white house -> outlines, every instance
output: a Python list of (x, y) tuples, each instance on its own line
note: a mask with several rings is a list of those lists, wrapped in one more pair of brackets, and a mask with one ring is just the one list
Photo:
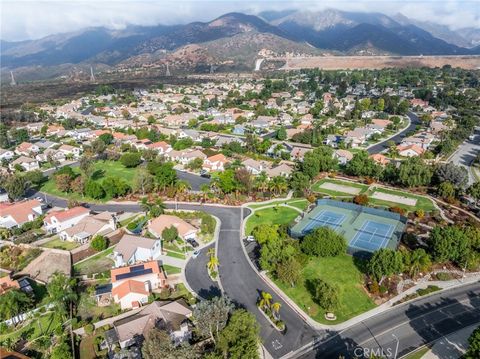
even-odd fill
[(24, 224), (33, 220), (42, 214), (42, 206), (39, 200), (28, 200), (19, 202), (11, 203), (0, 203), (0, 228), (13, 228), (18, 227)]
[(79, 206), (61, 211), (53, 211), (47, 214), (47, 215), (44, 219), (44, 229), (49, 233), (59, 233), (63, 231), (68, 228), (72, 227), (79, 223), (82, 219), (88, 216), (90, 212), (90, 210), (84, 207)]
[(29, 171), (36, 170), (40, 169), (39, 162), (35, 159), (29, 157), (21, 156), (9, 164), (9, 167), (12, 171), (15, 170), (15, 167), (17, 164), (21, 166), (25, 171)]
[(81, 148), (65, 144), (62, 144), (58, 149), (58, 151), (62, 152), (66, 156), (71, 156), (74, 158), (79, 158), (82, 151), (81, 152)]
[(87, 242), (96, 235), (105, 235), (115, 230), (116, 228), (116, 218), (114, 214), (109, 212), (101, 212), (101, 213), (84, 217), (76, 224), (73, 226), (65, 229), (59, 233), (60, 240), (69, 241), (74, 241), (83, 244)]
[(10, 161), (14, 156), (14, 152), (10, 150), (0, 148), (0, 161), (5, 160)]
[(115, 265), (116, 267), (133, 264), (140, 261), (146, 261), (158, 258), (161, 254), (161, 240), (157, 239), (152, 239), (133, 235), (125, 234), (115, 247), (113, 254)]
[(203, 165), (203, 169), (209, 172), (214, 171), (222, 171), (225, 169), (225, 165), (229, 162), (226, 157), (222, 154), (221, 153), (209, 157), (205, 159)]

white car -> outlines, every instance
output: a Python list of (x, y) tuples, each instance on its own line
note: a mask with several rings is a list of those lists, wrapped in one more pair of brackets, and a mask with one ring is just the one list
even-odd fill
[(254, 242), (255, 240), (254, 236), (250, 235), (246, 237), (246, 241), (249, 242)]
[(192, 253), (192, 258), (194, 258), (198, 257), (198, 256), (200, 253), (201, 252), (197, 250)]

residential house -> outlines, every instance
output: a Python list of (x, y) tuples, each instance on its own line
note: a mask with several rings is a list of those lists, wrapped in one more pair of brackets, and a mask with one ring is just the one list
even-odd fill
[(148, 331), (154, 328), (166, 330), (169, 334), (173, 344), (178, 345), (191, 339), (192, 335), (192, 330), (189, 319), (192, 315), (192, 311), (183, 299), (179, 299), (175, 301), (155, 301), (141, 309), (139, 312), (127, 317), (122, 318), (113, 322), (113, 328), (105, 333), (106, 342), (108, 347), (112, 348), (118, 345), (121, 348), (128, 348), (132, 346), (141, 344)]
[(44, 221), (44, 229), (49, 233), (59, 233), (63, 231), (68, 228), (75, 226), (81, 220), (89, 215), (90, 210), (86, 208), (81, 206), (71, 208), (60, 211), (52, 211), (45, 216)]
[(125, 234), (123, 236), (115, 247), (113, 254), (115, 265), (117, 267), (125, 265), (130, 265), (142, 261), (147, 261), (157, 259), (161, 254), (161, 241), (158, 239), (152, 239), (144, 237)]
[(225, 165), (229, 162), (226, 157), (222, 154), (221, 153), (209, 157), (204, 160), (203, 166), (203, 170), (210, 172), (215, 171), (222, 171), (225, 169)]
[(422, 155), (425, 151), (426, 150), (416, 144), (406, 145), (402, 144), (397, 146), (397, 150), (399, 155), (401, 156), (408, 157), (413, 157)]
[(156, 238), (162, 238), (163, 231), (167, 228), (176, 227), (179, 237), (185, 240), (196, 240), (198, 231), (198, 229), (189, 223), (182, 219), (176, 216), (163, 214), (153, 219), (149, 220), (148, 227), (149, 232)]
[(420, 147), (425, 150), (428, 149), (435, 139), (434, 135), (426, 132), (423, 132), (416, 134), (413, 136), (407, 137), (403, 139), (401, 145), (407, 146), (412, 145), (416, 145)]
[(12, 160), (12, 159), (14, 156), (15, 155), (13, 151), (5, 149), (0, 148), (0, 161), (4, 160), (8, 161)]
[(293, 167), (290, 165), (286, 163), (282, 163), (277, 166), (272, 168), (270, 168), (266, 169), (266, 173), (269, 178), (279, 177), (277, 176), (289, 177), (293, 171)]
[(330, 134), (331, 135), (327, 135), (326, 139), (323, 142), (323, 144), (330, 146), (334, 148), (337, 148), (340, 143), (342, 142), (343, 138), (342, 136)]
[(41, 140), (34, 143), (40, 150), (44, 150), (49, 149), (59, 144), (57, 143), (52, 141), (46, 140)]
[(298, 160), (303, 161), (304, 155), (313, 149), (309, 148), (294, 146), (290, 152), (290, 156), (292, 160)]
[(13, 289), (18, 289), (24, 292), (29, 293), (33, 292), (33, 289), (30, 283), (26, 277), (23, 277), (19, 279), (13, 279), (12, 272), (6, 273), (2, 271), (0, 273), (4, 276), (0, 276), (0, 295), (5, 294), (8, 290)]
[(220, 148), (224, 146), (225, 145), (232, 144), (230, 143), (236, 142), (243, 146), (245, 145), (245, 143), (243, 139), (235, 137), (228, 136), (224, 136), (220, 135), (221, 136), (218, 136), (216, 141), (215, 143), (215, 147)]
[(334, 151), (333, 157), (338, 160), (339, 164), (344, 165), (348, 162), (353, 158), (353, 154), (350, 151), (342, 149), (338, 149)]
[(64, 153), (66, 157), (79, 158), (81, 153), (81, 148), (65, 144), (63, 144), (57, 149), (60, 151)]
[(34, 158), (37, 160), (41, 162), (47, 162), (51, 159), (55, 161), (62, 162), (64, 162), (66, 159), (65, 153), (61, 151), (50, 148), (39, 154)]
[(190, 161), (196, 158), (200, 158), (200, 159), (204, 160), (208, 157), (202, 152), (203, 151), (190, 149), (191, 150), (186, 150), (180, 151), (172, 150), (166, 153), (165, 156), (166, 157), (172, 161), (176, 161), (184, 165), (188, 164)]
[(12, 228), (19, 227), (24, 224), (33, 220), (39, 216), (43, 214), (41, 202), (35, 199), (36, 200), (27, 200), (19, 202), (11, 203), (0, 203), (0, 227), (5, 228)]
[(59, 234), (60, 239), (67, 241), (73, 241), (81, 244), (85, 244), (92, 238), (97, 235), (105, 235), (115, 230), (117, 226), (116, 218), (114, 214), (109, 212), (102, 212), (97, 214), (85, 216), (76, 224), (61, 231)]
[(245, 135), (245, 132), (246, 130), (244, 125), (237, 124), (239, 125), (235, 125), (232, 131), (233, 134), (237, 135), (241, 135), (241, 136)]
[(390, 161), (387, 157), (381, 154), (377, 153), (378, 154), (373, 154), (369, 156), (372, 159), (378, 164), (382, 166), (384, 166), (391, 162)]
[(112, 284), (111, 294), (114, 302), (120, 304), (121, 310), (137, 308), (144, 304), (148, 303), (148, 298), (152, 290), (165, 287), (167, 283), (165, 274), (159, 265), (158, 261), (154, 260), (130, 266), (115, 268), (111, 270), (111, 286)]
[(40, 150), (38, 146), (32, 143), (26, 142), (22, 142), (21, 144), (16, 147), (15, 152), (16, 154), (25, 156), (29, 156), (32, 154), (37, 154)]
[(11, 171), (15, 170), (16, 165), (20, 165), (24, 170), (28, 172), (29, 171), (36, 170), (40, 169), (39, 162), (35, 159), (29, 157), (23, 156), (21, 156), (9, 164), (9, 167)]
[(270, 168), (270, 163), (266, 161), (259, 161), (249, 158), (242, 162), (242, 164), (245, 168), (249, 172), (253, 175), (257, 175), (265, 171)]

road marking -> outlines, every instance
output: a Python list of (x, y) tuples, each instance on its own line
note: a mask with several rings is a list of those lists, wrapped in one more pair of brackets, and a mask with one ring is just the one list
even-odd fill
[(220, 229), (220, 232), (240, 232), (240, 230), (236, 229)]
[(272, 347), (276, 350), (278, 350), (282, 348), (283, 346), (278, 340), (274, 340), (273, 342), (272, 340)]

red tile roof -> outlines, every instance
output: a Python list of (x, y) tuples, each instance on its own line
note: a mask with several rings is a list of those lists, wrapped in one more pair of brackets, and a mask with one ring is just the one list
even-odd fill
[(63, 211), (58, 211), (50, 212), (44, 219), (48, 224), (53, 216), (54, 217), (60, 222), (62, 222), (82, 215), (90, 213), (90, 210), (86, 208), (81, 206), (77, 206)]

